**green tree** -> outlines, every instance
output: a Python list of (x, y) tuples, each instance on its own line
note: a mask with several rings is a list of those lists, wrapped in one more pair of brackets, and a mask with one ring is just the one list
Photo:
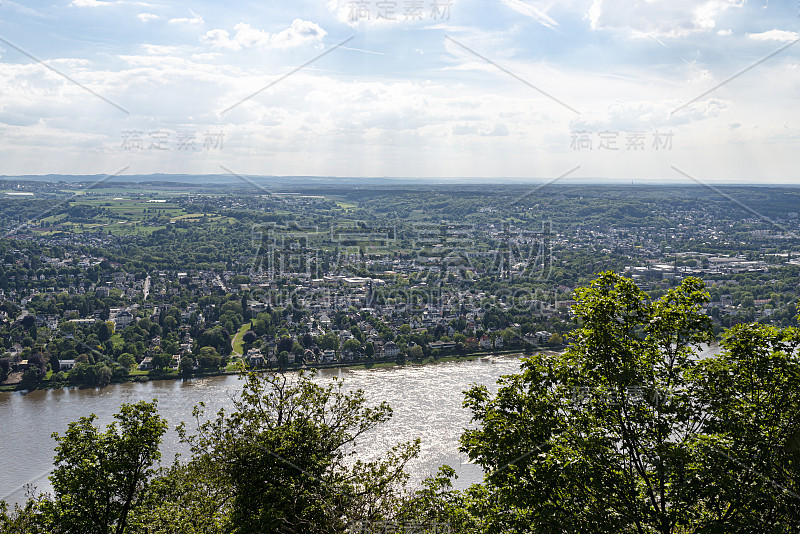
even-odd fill
[(350, 327), (350, 331), (353, 336), (362, 344), (365, 340), (365, 336), (361, 330), (357, 325), (354, 325)]
[(117, 362), (121, 365), (125, 367), (131, 371), (136, 365), (136, 359), (132, 354), (128, 353), (124, 353), (119, 356)]
[(222, 363), (222, 359), (219, 355), (214, 347), (202, 347), (197, 354), (197, 365), (203, 369), (218, 369)]
[(360, 342), (356, 339), (349, 339), (345, 341), (342, 348), (345, 350), (349, 350), (354, 353), (360, 352), (361, 346)]
[(495, 396), (484, 385), (471, 388), (465, 401), (479, 427), (462, 434), (462, 450), (486, 471), (484, 483), (471, 489), (473, 517), (481, 517), (481, 532), (561, 532), (565, 531), (682, 533), (795, 531), (800, 523), (800, 470), (798, 466), (800, 403), (794, 394), (800, 379), (800, 362), (795, 354), (800, 338), (795, 330), (780, 332), (756, 326), (738, 326), (722, 354), (698, 363), (697, 354), (700, 344), (714, 341), (709, 318), (701, 311), (708, 298), (701, 281), (689, 277), (658, 300), (651, 300), (630, 280), (606, 271), (590, 287), (577, 290), (574, 311), (581, 323), (572, 346), (564, 355), (537, 354), (525, 361), (522, 374), (504, 377)]
[(124, 404), (104, 433), (93, 424), (97, 416), (92, 415), (71, 423), (63, 436), (54, 433), (53, 437), (57, 442), (53, 473), (50, 477), (53, 487), (53, 500), (49, 507), (53, 532), (101, 534), (126, 532), (128, 516), (146, 490), (147, 484), (153, 473), (152, 467), (160, 458), (159, 445), (167, 427), (166, 421), (157, 414), (156, 400), (132, 404)]
[(707, 480), (715, 479), (713, 485), (688, 485), (694, 499), (718, 506), (723, 502), (734, 512), (711, 523), (716, 529), (743, 532), (796, 532), (800, 523), (800, 400), (797, 395), (800, 385), (800, 330), (793, 328), (780, 329), (756, 324), (739, 324), (728, 331), (723, 341), (724, 351), (716, 357), (705, 359), (698, 364), (696, 385), (693, 390), (706, 418), (706, 435), (692, 444), (707, 460), (697, 470), (697, 475)]
[(30, 366), (22, 373), (22, 377), (20, 382), (20, 386), (25, 389), (31, 390), (35, 390), (38, 386), (42, 380), (43, 376), (39, 369), (34, 366)]
[(186, 376), (190, 375), (194, 372), (194, 368), (195, 362), (190, 355), (185, 355), (180, 359), (179, 370), (181, 375)]
[[(385, 403), (369, 407), (362, 391), (347, 391), (337, 378), (326, 386), (319, 385), (307, 374), (292, 375), (246, 373), (242, 394), (235, 400), (233, 412), (220, 411), (215, 419), (201, 423), (195, 435), (189, 436), (181, 429), (193, 452), (191, 465), (202, 473), (200, 479), (213, 481), (219, 491), (212, 494), (222, 508), (229, 504), (229, 516), (224, 531), (239, 533), (274, 532), (299, 532), (320, 533), (343, 532), (355, 520), (381, 520), (393, 515), (402, 496), (401, 489), (407, 478), (404, 467), (419, 451), (419, 441), (397, 445), (379, 459), (371, 461), (353, 460), (353, 444), (362, 436), (389, 419), (392, 410)], [(203, 406), (198, 406), (194, 414), (202, 420)]]
[(98, 329), (98, 339), (101, 341), (105, 341), (109, 339), (113, 336), (115, 326), (113, 322), (109, 321), (101, 322)]
[(171, 365), (172, 359), (171, 355), (161, 351), (158, 351), (152, 358), (152, 364), (154, 369), (158, 371), (164, 371)]
[(203, 534), (221, 534), (228, 517), (228, 510), (219, 495), (231, 489), (208, 475), (208, 470), (198, 462), (191, 462), (187, 464), (175, 464), (162, 470), (152, 480), (130, 517), (130, 532), (137, 534), (171, 534), (180, 533)]
[(197, 342), (197, 347), (211, 347), (215, 348), (217, 353), (223, 355), (229, 355), (232, 349), (230, 341), (230, 336), (228, 331), (219, 326), (215, 326), (203, 332), (200, 336)]
[(257, 334), (252, 330), (248, 330), (248, 331), (244, 333), (242, 340), (243, 340), (243, 343), (250, 345), (255, 342), (258, 338)]
[(171, 332), (177, 329), (179, 322), (175, 317), (171, 316), (165, 316), (163, 323), (163, 327), (166, 331)]
[(40, 494), (29, 498), (27, 502), (21, 505), (17, 504), (10, 513), (7, 502), (0, 501), (0, 531), (4, 534), (47, 534), (53, 532), (51, 514), (49, 514), (50, 502), (45, 495)]
[[(425, 479), (422, 483), (422, 488), (416, 491), (400, 505), (394, 524), (399, 525), (413, 525), (414, 532), (437, 532), (470, 533), (480, 532), (480, 520), (473, 515), (477, 508), (475, 504), (483, 501), (483, 495), (479, 495), (480, 486), (475, 485), (468, 491), (452, 491), (452, 481), (455, 477), (455, 472), (449, 465), (441, 466), (437, 475)], [(486, 510), (476, 510), (480, 513)]]
[(323, 350), (339, 350), (340, 341), (339, 336), (334, 332), (328, 332), (323, 335), (318, 337), (316, 341), (319, 347)]
[(11, 368), (11, 361), (8, 359), (2, 358), (4, 359), (0, 359), (0, 383), (4, 382), (7, 378), (10, 372)]

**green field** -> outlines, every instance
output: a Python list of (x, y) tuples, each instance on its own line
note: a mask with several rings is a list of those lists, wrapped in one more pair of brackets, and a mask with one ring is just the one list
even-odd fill
[(235, 336), (233, 340), (233, 354), (239, 355), (243, 355), (243, 337), (244, 333), (248, 331), (251, 327), (251, 322), (247, 321), (249, 322), (243, 324)]
[(118, 236), (136, 235), (147, 236), (177, 221), (193, 223), (228, 221), (229, 218), (213, 214), (193, 213), (188, 212), (175, 203), (168, 202), (160, 203), (148, 202), (154, 198), (168, 200), (168, 195), (160, 192), (151, 198), (135, 198), (115, 197), (113, 193), (108, 196), (89, 198), (83, 196), (69, 203), (68, 209), (84, 206), (103, 209), (103, 213), (92, 216), (90, 220), (84, 219), (76, 220), (67, 213), (61, 213), (45, 217), (37, 221), (41, 226), (35, 230), (40, 235), (48, 235), (57, 232), (84, 232), (84, 231), (109, 233)]

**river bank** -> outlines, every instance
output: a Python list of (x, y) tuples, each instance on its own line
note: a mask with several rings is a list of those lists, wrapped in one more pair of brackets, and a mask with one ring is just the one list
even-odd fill
[[(3, 438), (0, 442), (0, 456), (6, 460), (0, 475), (0, 499), (13, 503), (25, 501), (25, 485), (32, 484), (42, 491), (51, 490), (47, 477), (52, 469), (54, 441), (50, 435), (54, 432), (63, 433), (70, 422), (91, 414), (97, 414), (95, 424), (101, 428), (113, 421), (121, 404), (157, 399), (159, 413), (168, 420), (169, 428), (162, 444), (162, 461), (165, 466), (171, 463), (176, 453), (188, 455), (190, 450), (173, 428), (184, 421), (191, 430), (196, 423), (191, 411), (200, 402), (205, 404), (207, 413), (214, 414), (221, 408), (229, 409), (242, 386), (238, 376), (231, 375), (176, 380), (153, 380), (142, 383), (127, 383), (105, 388), (69, 388), (0, 394), (0, 426), (3, 430)], [(316, 380), (325, 383), (335, 377), (341, 378), (347, 390), (362, 389), (369, 405), (388, 402), (393, 410), (392, 418), (375, 432), (363, 437), (360, 449), (365, 453), (358, 458), (366, 460), (402, 441), (422, 438), (420, 458), (408, 466), (413, 485), (436, 471), (440, 465), (448, 464), (457, 471), (459, 489), (481, 479), (482, 472), (479, 466), (469, 464), (465, 455), (458, 451), (461, 432), (470, 425), (471, 413), (463, 408), (464, 392), (475, 383), (486, 385), (492, 391), (496, 391), (498, 377), (519, 371), (520, 358), (514, 355), (475, 355), (448, 362), (438, 360), (437, 364), (376, 365), (366, 370), (363, 365), (320, 369)]]
[[(463, 361), (468, 362), (492, 356), (524, 355), (519, 349), (509, 349), (507, 350), (479, 351), (471, 352), (463, 356), (454, 355), (435, 358), (431, 356), (417, 360), (408, 359), (403, 362), (375, 360), (371, 361), (362, 361), (319, 363), (287, 366), (281, 370), (289, 372), (312, 369), (335, 369), (339, 368), (351, 370), (385, 369)], [(128, 383), (145, 383), (151, 381), (161, 381), (194, 378), (204, 378), (239, 374), (240, 370), (237, 361), (228, 365), (224, 371), (197, 372), (190, 375), (181, 375), (177, 371), (155, 372), (133, 371), (123, 379), (114, 379), (105, 387)], [(95, 388), (99, 386), (91, 385), (78, 385), (67, 382), (59, 382), (53, 381), (48, 377), (40, 382), (34, 390), (23, 387), (20, 383), (0, 385), (0, 392), (47, 390), (79, 387), (80, 388)], [(530, 354), (537, 353), (558, 352), (566, 348), (563, 346), (546, 349), (539, 349)]]

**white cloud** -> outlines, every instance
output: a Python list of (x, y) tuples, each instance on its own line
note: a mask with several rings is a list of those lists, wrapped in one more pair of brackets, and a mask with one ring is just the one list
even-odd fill
[[(728, 179), (800, 177), (792, 164), (800, 136), (800, 108), (794, 105), (800, 80), (800, 65), (771, 60), (749, 74), (713, 89), (749, 62), (738, 54), (714, 55), (711, 50), (749, 32), (785, 27), (780, 19), (757, 19), (762, 9), (733, 9), (734, 1), (686, 0), (562, 0), (557, 10), (546, 6), (559, 0), (504, 0), (494, 12), (484, 12), (474, 1), (453, 12), (453, 23), (433, 20), (427, 7), (423, 24), (401, 28), (381, 26), (353, 49), (386, 56), (337, 54), (341, 69), (306, 69), (282, 80), (282, 74), (297, 62), (297, 55), (262, 52), (318, 44), (331, 37), (319, 25), (332, 18), (319, 2), (317, 14), (295, 21), (290, 6), (267, 22), (255, 23), (246, 9), (203, 7), (203, 14), (225, 26), (186, 26), (165, 44), (143, 44), (144, 35), (131, 35), (116, 56), (75, 53), (92, 60), (57, 59), (42, 50), (43, 60), (131, 112), (127, 115), (37, 63), (0, 63), (0, 158), (8, 172), (112, 172), (130, 164), (132, 172), (218, 173), (220, 162), (241, 173), (376, 176), (556, 176), (580, 163), (586, 176), (683, 179), (669, 168), (672, 163), (698, 177), (719, 176)], [(226, 132), (224, 152), (126, 152), (120, 148), (123, 130), (206, 130)], [(200, 24), (203, 18), (182, 8), (167, 15), (148, 0), (64, 0), (105, 19), (103, 5), (128, 6), (125, 16), (149, 23), (159, 10), (157, 25), (183, 13), (173, 24)], [(619, 132), (620, 151), (575, 153), (570, 144), (572, 130)], [(566, 59), (557, 34), (551, 50), (517, 28), (531, 28), (533, 22), (572, 34)], [(443, 37), (450, 36), (581, 112), (579, 116)], [(624, 150), (625, 132), (646, 131), (648, 150), (637, 152)], [(744, 38), (751, 45), (793, 39), (795, 34), (773, 30)], [(674, 152), (650, 149), (654, 132), (675, 132)], [(592, 28), (609, 32), (600, 42), (575, 21), (591, 6)], [(660, 41), (673, 52), (653, 51), (651, 42), (629, 39), (645, 35)], [(683, 46), (663, 36), (693, 35)], [(672, 111), (711, 89), (715, 90), (671, 115)], [(526, 25), (505, 22), (509, 17), (524, 18)], [(279, 79), (263, 94), (243, 100)], [(331, 2), (345, 9), (350, 0)], [(57, 28), (57, 17), (46, 11), (49, 18)], [(97, 20), (86, 31), (101, 27)]]
[(751, 39), (762, 41), (769, 41), (790, 42), (798, 40), (798, 32), (774, 29), (765, 32), (752, 34), (748, 32), (747, 36)]
[(236, 33), (232, 38), (229, 32), (223, 29), (213, 29), (208, 32), (200, 39), (216, 48), (232, 50), (239, 50), (243, 48), (257, 47), (262, 49), (267, 48), (286, 49), (321, 40), (328, 33), (314, 22), (299, 19), (295, 19), (290, 27), (274, 34), (252, 27), (246, 23), (240, 23), (234, 26)]
[(9, 0), (5, 0), (2, 2), (2, 6), (10, 8), (20, 14), (35, 16), (40, 17), (46, 16), (36, 10), (29, 7), (20, 5), (16, 2)]
[(505, 124), (502, 123), (494, 125), (491, 131), (485, 132), (480, 135), (487, 136), (493, 136), (491, 137), (497, 136), (501, 137), (509, 135), (509, 129)]
[(320, 40), (328, 33), (315, 23), (299, 19), (295, 19), (290, 27), (274, 35), (270, 39), (270, 44), (276, 48), (289, 48)]
[[(271, 69), (202, 63), (188, 57), (195, 48), (147, 45), (139, 56), (120, 56), (126, 65), (119, 71), (100, 69), (87, 61), (71, 64), (69, 71), (93, 89), (130, 109), (133, 115), (122, 117), (104, 102), (35, 64), (0, 64), (0, 99), (8, 105), (0, 115), (0, 156), (12, 172), (93, 172), (102, 167), (108, 173), (133, 163), (135, 172), (217, 173), (220, 162), (243, 173), (263, 173), (264, 167), (277, 174), (452, 176), (555, 176), (574, 166), (577, 154), (570, 148), (570, 130), (620, 131), (618, 146), (625, 147), (625, 131), (646, 130), (647, 150), (637, 154), (623, 149), (613, 153), (581, 153), (581, 165), (588, 176), (623, 177), (655, 176), (676, 179), (668, 164), (674, 163), (700, 178), (730, 171), (729, 180), (752, 170), (743, 165), (740, 148), (726, 146), (740, 138), (750, 144), (753, 158), (787, 165), (796, 140), (789, 147), (788, 133), (775, 129), (796, 116), (784, 103), (793, 101), (800, 69), (792, 75), (764, 70), (764, 80), (786, 79), (781, 93), (769, 92), (781, 122), (765, 117), (768, 110), (754, 103), (757, 96), (745, 88), (740, 92), (754, 101), (708, 99), (697, 102), (671, 117), (669, 113), (681, 103), (675, 97), (679, 84), (649, 79), (537, 70), (526, 72), (516, 63), (508, 66), (526, 78), (553, 80), (555, 87), (574, 88), (575, 93), (562, 96), (571, 103), (591, 85), (592, 90), (578, 106), (583, 112), (572, 124), (559, 107), (521, 87), (498, 85), (489, 89), (473, 84), (455, 86), (450, 78), (356, 80), (302, 71), (275, 86), (268, 97), (254, 97), (223, 116), (217, 112), (276, 79)], [(225, 131), (224, 152), (127, 152), (120, 149), (122, 130), (200, 130), (202, 124), (214, 124), (212, 131)], [(651, 148), (653, 133), (674, 130), (675, 151), (656, 152)], [(770, 132), (776, 140), (766, 148), (760, 141)], [(717, 168), (703, 168), (710, 153)], [(650, 90), (652, 101), (635, 100)], [(60, 157), (40, 158), (43, 151)]]
[(477, 129), (475, 126), (461, 124), (457, 124), (452, 126), (452, 135), (460, 136), (461, 135), (472, 135), (476, 133)]
[(237, 40), (231, 39), (228, 31), (221, 29), (214, 29), (209, 31), (200, 39), (215, 48), (235, 50), (239, 50), (242, 46)]
[(204, 21), (203, 17), (195, 13), (194, 11), (190, 10), (191, 17), (175, 18), (169, 20), (169, 23), (180, 24), (203, 24)]
[(250, 47), (254, 46), (259, 47), (264, 47), (269, 44), (270, 36), (268, 32), (251, 27), (248, 23), (240, 23), (233, 27), (236, 31), (235, 41), (242, 47)]
[(521, 14), (535, 19), (539, 24), (552, 29), (559, 25), (557, 21), (556, 21), (545, 12), (548, 10), (541, 10), (532, 4), (518, 0), (501, 0), (507, 6)]
[(155, 56), (170, 56), (179, 58), (185, 55), (187, 48), (183, 46), (165, 45), (144, 44), (140, 46), (148, 55)]
[(614, 30), (627, 31), (634, 37), (656, 37), (675, 38), (684, 37), (692, 34), (710, 31), (716, 26), (716, 18), (729, 8), (743, 6), (744, 0), (707, 0), (699, 2), (695, 0), (650, 0), (632, 3), (628, 0), (594, 0), (588, 14), (592, 30)]
[(671, 113), (682, 104), (677, 100), (643, 101), (616, 101), (596, 111), (588, 111), (584, 112), (570, 122), (570, 131), (614, 131), (618, 132), (643, 130), (648, 131), (675, 127), (685, 124), (716, 118), (730, 105), (726, 102), (715, 98), (710, 98), (705, 100), (698, 101), (684, 108), (678, 113)]
[(73, 0), (69, 5), (76, 7), (98, 7), (112, 5), (118, 2), (101, 1), (97, 0)]

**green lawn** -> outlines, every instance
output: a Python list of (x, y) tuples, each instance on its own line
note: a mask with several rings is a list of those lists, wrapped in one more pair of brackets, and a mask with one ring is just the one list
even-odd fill
[(245, 322), (241, 327), (235, 336), (233, 342), (233, 354), (242, 355), (243, 353), (243, 337), (244, 333), (248, 331), (251, 326), (251, 322)]
[(114, 333), (110, 339), (111, 340), (114, 347), (114, 348), (118, 348), (124, 345), (124, 341), (120, 333)]
[(241, 359), (234, 356), (233, 356), (229, 359), (231, 360), (227, 365), (225, 369), (225, 372), (231, 372), (238, 371), (241, 364)]

